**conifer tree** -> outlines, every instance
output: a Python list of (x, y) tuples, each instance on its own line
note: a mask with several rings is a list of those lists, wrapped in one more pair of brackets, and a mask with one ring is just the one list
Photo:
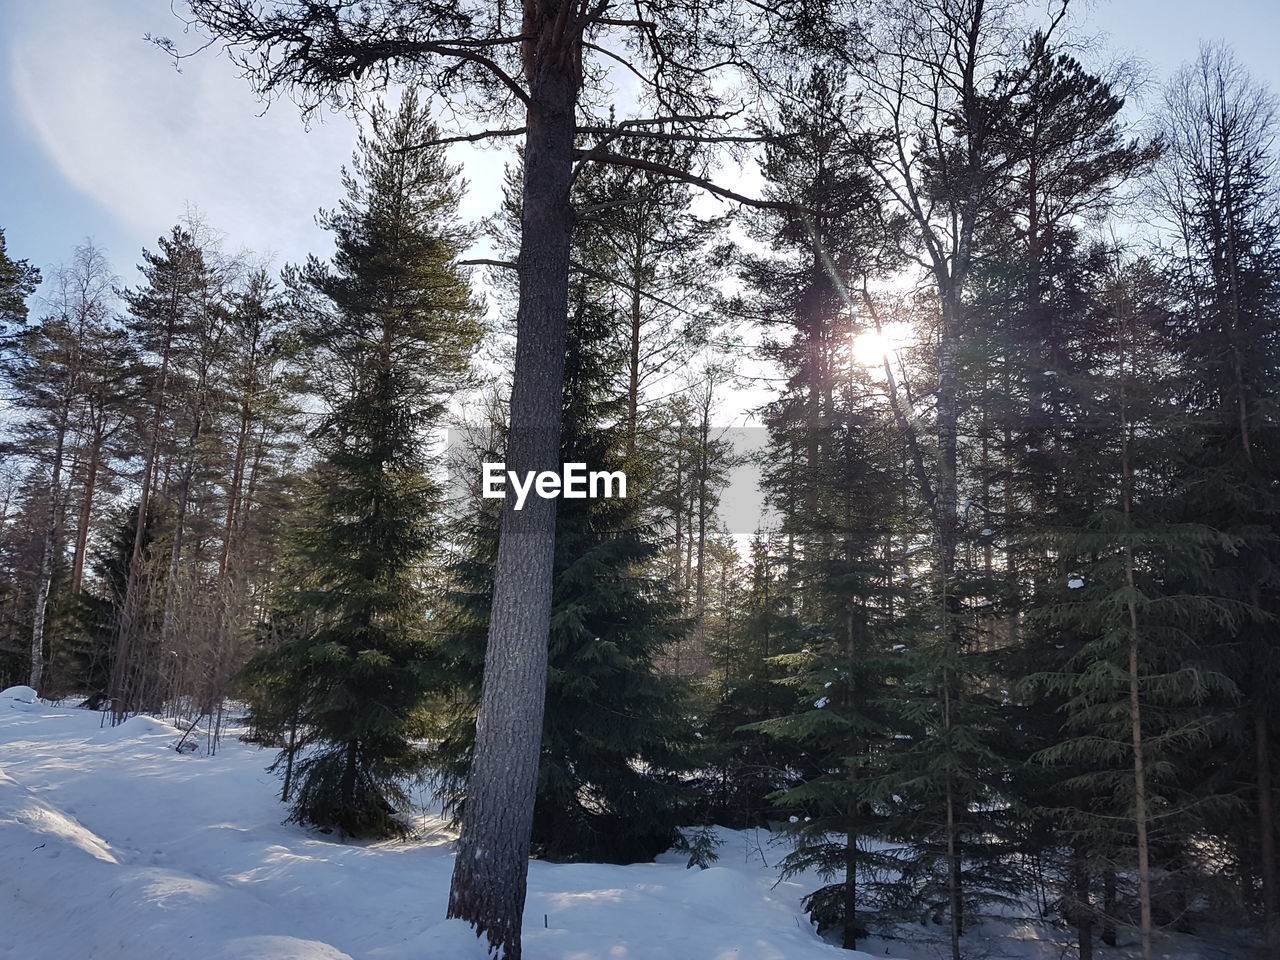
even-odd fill
[[(681, 708), (685, 691), (679, 682), (655, 670), (655, 661), (685, 630), (676, 599), (666, 583), (652, 572), (659, 545), (644, 517), (645, 491), (634, 472), (627, 472), (627, 497), (558, 500), (548, 680), (532, 844), (535, 854), (546, 859), (627, 862), (650, 859), (676, 842), (676, 824), (687, 799), (676, 775), (687, 767), (690, 732)], [(615, 388), (627, 354), (619, 349), (615, 315), (601, 302), (600, 281), (584, 273), (576, 278), (572, 291), (561, 448), (563, 463), (585, 463), (588, 470), (619, 470), (627, 463), (629, 397)], [(457, 606), (448, 640), (467, 693), (441, 754), (453, 810), (459, 814), (466, 803), (463, 787), (473, 739), (473, 721), (486, 633), (497, 533), (497, 512), (482, 508), (466, 521), (466, 551), (453, 565)], [(579, 244), (579, 256), (591, 264), (589, 245)]]
[(157, 251), (144, 250), (140, 268), (146, 285), (122, 292), (130, 314), (126, 321), (132, 344), (141, 361), (139, 402), (137, 406), (139, 475), (135, 533), (124, 590), (117, 608), (118, 617), (108, 690), (116, 722), (136, 710), (159, 709), (165, 699), (164, 678), (155, 652), (166, 606), (165, 593), (174, 587), (163, 548), (168, 545), (170, 558), (177, 543), (190, 484), (169, 482), (183, 475), (183, 452), (190, 464), (196, 425), (182, 415), (199, 406), (191, 391), (201, 384), (201, 346), (215, 338), (212, 328), (221, 322), (223, 282), (198, 223), (189, 221), (159, 238)]
[(745, 275), (753, 289), (746, 308), (782, 334), (768, 348), (789, 377), (781, 396), (764, 412), (770, 438), (763, 484), (782, 520), (780, 532), (787, 544), (781, 588), (788, 601), (787, 636), (769, 658), (774, 680), (786, 690), (769, 718), (752, 726), (792, 745), (789, 782), (770, 798), (791, 815), (798, 846), (782, 863), (787, 875), (815, 868), (831, 882), (808, 895), (804, 904), (821, 929), (839, 929), (844, 948), (855, 949), (868, 907), (858, 888), (876, 858), (867, 852), (867, 836), (878, 817), (872, 810), (879, 778), (873, 770), (890, 727), (886, 699), (894, 586), (886, 537), (898, 496), (891, 433), (868, 372), (852, 363), (853, 336), (862, 329), (849, 292), (883, 273), (889, 261), (874, 179), (864, 160), (868, 145), (849, 136), (849, 115), (857, 109), (844, 93), (844, 77), (820, 66), (795, 87), (795, 104), (784, 108), (779, 122), (794, 134), (767, 147), (763, 165), (770, 195), (822, 213), (759, 214), (753, 227), (772, 247), (771, 256), (746, 258)]
[(329, 408), (313, 438), (319, 455), (293, 544), (292, 577), (279, 589), (280, 620), (294, 629), (292, 638), (261, 655), (251, 669), (259, 730), (279, 737), (291, 733), (282, 759), (295, 779), (291, 819), (351, 835), (380, 836), (404, 832), (395, 812), (405, 778), (421, 769), (422, 752), (414, 741), (423, 728), (424, 697), (432, 685), (427, 630), (431, 602), (423, 583), (437, 541), (442, 492), (427, 452), (449, 396), (464, 381), (479, 332), (477, 305), (455, 261), (469, 238), (456, 219), (462, 184), (440, 148), (410, 150), (434, 134), (426, 106), (410, 91), (395, 111), (379, 106), (344, 178), (346, 198), (321, 220), (334, 235), (337, 249), (331, 266), (314, 257), (288, 277), (300, 303), (304, 336), (313, 351), (312, 384)]
[(7, 253), (4, 231), (0, 227), (0, 350), (6, 347), (13, 328), (26, 320), (28, 310), (27, 301), (40, 282), (40, 271), (25, 260), (14, 260)]
[(93, 394), (100, 374), (99, 354), (109, 354), (118, 346), (119, 334), (112, 324), (112, 277), (101, 251), (89, 244), (77, 249), (73, 263), (57, 271), (48, 304), (49, 314), (17, 338), (17, 348), (4, 370), (14, 390), (15, 408), (23, 414), (18, 430), (18, 448), (39, 464), (44, 489), (38, 499), (43, 511), (35, 533), (40, 545), (32, 591), (34, 598), (31, 629), (29, 686), (41, 689), (47, 652), (45, 638), (46, 612), (55, 571), (62, 558), (70, 476), (77, 431), (87, 399)]
[(1252, 608), (1252, 614), (1231, 637), (1205, 637), (1219, 651), (1221, 665), (1237, 679), (1245, 697), (1238, 736), (1253, 747), (1235, 764), (1238, 780), (1251, 784), (1254, 815), (1249, 829), (1240, 831), (1241, 820), (1223, 826), (1237, 837), (1243, 869), (1258, 878), (1270, 958), (1280, 957), (1280, 893), (1274, 777), (1280, 726), (1273, 694), (1280, 670), (1273, 623), (1280, 610), (1280, 543), (1275, 534), (1280, 504), (1276, 496), (1280, 451), (1275, 405), (1280, 343), (1280, 161), (1273, 144), (1280, 122), (1275, 97), (1247, 74), (1228, 48), (1205, 45), (1196, 60), (1179, 71), (1168, 84), (1158, 122), (1168, 148), (1153, 180), (1165, 215), (1176, 231), (1169, 266), (1181, 303), (1171, 331), (1187, 372), (1181, 396), (1204, 443), (1199, 457), (1188, 463), (1186, 516), (1247, 540), (1246, 549), (1220, 552), (1214, 563), (1216, 591)]
[[(1231, 800), (1208, 791), (1188, 767), (1197, 749), (1220, 738), (1223, 714), (1238, 694), (1234, 684), (1209, 657), (1203, 631), (1235, 629), (1248, 609), (1213, 590), (1212, 561), (1217, 551), (1235, 552), (1242, 544), (1237, 537), (1179, 517), (1179, 505), (1187, 495), (1180, 466), (1200, 442), (1164, 400), (1172, 392), (1157, 371), (1169, 370), (1166, 318), (1159, 277), (1144, 263), (1113, 267), (1103, 294), (1107, 326), (1098, 328), (1101, 363), (1073, 388), (1087, 401), (1076, 426), (1078, 438), (1093, 437), (1092, 454), (1111, 482), (1096, 492), (1092, 510), (1072, 525), (1063, 516), (1050, 541), (1073, 567), (1054, 587), (1055, 601), (1038, 614), (1054, 630), (1081, 638), (1059, 669), (1034, 678), (1062, 699), (1065, 738), (1040, 752), (1041, 761), (1066, 766), (1065, 795), (1077, 801), (1058, 810), (1071, 843), (1085, 854), (1084, 870), (1132, 874), (1136, 879), (1139, 928), (1144, 958), (1151, 956), (1157, 904), (1156, 854), (1201, 831)], [(1177, 882), (1173, 872), (1165, 869), (1163, 883)], [(1088, 909), (1087, 889), (1078, 906)]]
[[(875, 845), (894, 801), (885, 792), (884, 760), (897, 723), (895, 681), (902, 671), (902, 640), (910, 638), (911, 618), (892, 574), (896, 565), (888, 547), (900, 479), (886, 445), (891, 438), (857, 374), (848, 370), (848, 383), (838, 389), (834, 416), (822, 429), (823, 465), (805, 478), (819, 491), (809, 504), (802, 499), (784, 520), (783, 530), (803, 546), (789, 566), (789, 592), (796, 596), (799, 627), (790, 651), (771, 658), (782, 677), (777, 681), (795, 696), (797, 711), (780, 713), (756, 727), (797, 746), (802, 777), (774, 795), (774, 803), (788, 813), (798, 845), (782, 862), (784, 876), (815, 869), (830, 882), (805, 897), (804, 905), (821, 930), (838, 929), (845, 949), (855, 949), (870, 914), (891, 912), (896, 896), (874, 888), (895, 859)], [(804, 430), (803, 398), (788, 397), (776, 403), (769, 420), (776, 444)], [(787, 430), (787, 413), (794, 418)]]

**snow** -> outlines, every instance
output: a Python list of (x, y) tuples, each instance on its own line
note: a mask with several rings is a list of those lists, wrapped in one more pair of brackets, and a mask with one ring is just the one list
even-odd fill
[(20, 685), (9, 687), (0, 692), (0, 709), (13, 709), (24, 710), (29, 709), (36, 699), (37, 695), (36, 690), (29, 686)]
[[(155, 717), (136, 717), (117, 727), (103, 726), (104, 714), (43, 703), (11, 688), (0, 693), (0, 956), (12, 960), (485, 960), (487, 952), (465, 922), (443, 919), (454, 858), (451, 835), (424, 791), (418, 791), (417, 840), (351, 844), (284, 824), (278, 781), (263, 770), (274, 754), (227, 736), (214, 756), (174, 752), (180, 728)], [(523, 939), (525, 960), (923, 960), (944, 955), (946, 924), (906, 923), (892, 940), (871, 938), (859, 944), (867, 951), (843, 951), (821, 939), (801, 908), (801, 898), (824, 881), (813, 873), (778, 879), (786, 840), (767, 831), (717, 829), (719, 861), (707, 870), (686, 869), (687, 854), (664, 853), (656, 863), (629, 865), (531, 863)], [(1068, 954), (1061, 926), (1030, 919), (1032, 908), (1013, 906), (1008, 914), (976, 922), (966, 937), (965, 956), (1029, 960), (1058, 960)], [(1156, 955), (1191, 960), (1236, 956), (1191, 938), (1162, 937)], [(1099, 950), (1099, 960), (1130, 960), (1139, 954), (1131, 936), (1118, 950)]]
[[(263, 770), (274, 754), (227, 736), (214, 756), (174, 752), (181, 730), (166, 721), (138, 716), (117, 727), (102, 726), (103, 714), (38, 702), (20, 703), (24, 687), (0, 693), (0, 862), (6, 864), (0, 899), (0, 958), (30, 960), (484, 960), (487, 951), (465, 922), (443, 920), (453, 862), (452, 836), (430, 805), (420, 812), (419, 840), (352, 844), (281, 823), (286, 812), (278, 801), (279, 782)], [(523, 955), (531, 960), (870, 960), (870, 954), (842, 951), (820, 939), (799, 904), (814, 878), (780, 883), (768, 833), (718, 829), (720, 860), (708, 870), (686, 869), (687, 854), (666, 854), (656, 863), (625, 866), (531, 862)], [(3, 709), (11, 701), (28, 709)]]

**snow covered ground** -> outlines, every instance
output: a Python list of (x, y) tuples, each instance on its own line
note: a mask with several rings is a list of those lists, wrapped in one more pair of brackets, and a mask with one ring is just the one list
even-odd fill
[[(466, 925), (443, 918), (452, 863), (451, 837), (425, 798), (420, 840), (363, 845), (344, 843), (283, 824), (278, 781), (263, 770), (273, 754), (226, 735), (215, 756), (174, 752), (181, 733), (174, 725), (138, 716), (115, 728), (102, 725), (102, 716), (73, 707), (24, 702), (21, 687), (0, 694), (0, 959), (28, 960), (480, 960), (486, 953)], [(815, 882), (778, 882), (776, 863), (782, 852), (763, 831), (724, 831), (719, 863), (707, 870), (688, 870), (678, 855), (633, 866), (531, 864), (524, 941), (527, 960), (856, 960), (940, 957), (942, 930), (922, 931), (918, 943), (868, 941), (868, 953), (843, 951), (820, 940), (799, 905)], [(976, 931), (966, 947), (966, 959), (1070, 957), (1047, 930), (1011, 920)], [(1244, 956), (1182, 944), (1156, 953), (1180, 960)], [(1100, 956), (1128, 957), (1125, 949)]]

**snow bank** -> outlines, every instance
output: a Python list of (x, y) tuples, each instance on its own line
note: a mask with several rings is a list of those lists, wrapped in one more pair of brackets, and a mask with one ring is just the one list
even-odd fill
[(34, 705), (37, 698), (37, 692), (32, 687), (23, 685), (15, 685), (0, 691), (0, 709), (28, 710)]

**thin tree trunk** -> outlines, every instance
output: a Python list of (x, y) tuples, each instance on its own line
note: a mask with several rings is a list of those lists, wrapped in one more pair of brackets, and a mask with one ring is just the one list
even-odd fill
[[(447, 914), (470, 922), (504, 960), (520, 960), (522, 919), (527, 887), (527, 867), (542, 734), (555, 541), (555, 501), (534, 496), (518, 513), (510, 496), (504, 502), (474, 750)], [(506, 467), (519, 473), (556, 470), (558, 464), (565, 354), (570, 250), (574, 215), (570, 201), (577, 96), (581, 80), (567, 22), (571, 11), (565, 6), (525, 4), (525, 57), (533, 98), (527, 109), (516, 353)]]
[[(849, 950), (857, 950), (857, 937), (858, 929), (856, 920), (857, 896), (857, 852), (858, 832), (851, 826), (846, 835), (845, 874), (843, 888), (843, 900), (844, 922), (841, 948)], [(848, 776), (851, 781), (856, 779), (856, 771), (851, 764)], [(856, 810), (851, 803), (851, 808), (848, 813), (851, 821)]]
[(697, 533), (695, 579), (695, 614), (701, 635), (701, 621), (705, 612), (705, 559), (707, 532), (708, 499), (710, 426), (709, 419), (712, 400), (712, 384), (709, 380), (703, 404), (699, 435), (699, 471), (697, 493), (698, 500), (697, 515)]
[(1103, 881), (1104, 885), (1103, 914), (1100, 938), (1105, 945), (1112, 947), (1117, 946), (1117, 928), (1115, 918), (1116, 914), (1118, 897), (1116, 873), (1114, 867), (1108, 867), (1104, 872)]
[(281, 796), (281, 802), (288, 802), (292, 786), (294, 762), (296, 757), (298, 719), (299, 711), (295, 709), (290, 725), (289, 737), (285, 753), (286, 763)]
[[(1133, 752), (1134, 792), (1134, 814), (1137, 844), (1140, 920), (1143, 960), (1152, 960), (1152, 922), (1150, 856), (1148, 831), (1147, 792), (1140, 695), (1139, 622), (1136, 601), (1135, 563), (1131, 545), (1125, 544), (1125, 576), (1129, 594), (1127, 605), (1130, 630), (1129, 659), (1129, 706)], [(1133, 473), (1130, 459), (1131, 425), (1128, 420), (1124, 385), (1122, 380), (1121, 391), (1121, 404), (1123, 511), (1127, 529), (1131, 521)]]
[[(1130, 689), (1129, 695), (1134, 756), (1135, 816), (1137, 840), (1140, 917), (1143, 960), (1152, 960), (1152, 925), (1150, 859), (1147, 818), (1147, 802), (1139, 690), (1139, 664), (1136, 610), (1134, 602), (1130, 599), (1129, 608), (1132, 634), (1129, 657)], [(1132, 558), (1126, 557), (1127, 575), (1132, 589)]]
[(1264, 925), (1268, 956), (1274, 958), (1280, 955), (1280, 932), (1277, 918), (1276, 861), (1272, 782), (1270, 767), (1270, 733), (1265, 708), (1259, 707), (1255, 713), (1255, 765), (1257, 804), (1257, 817), (1259, 837)]
[(1073, 850), (1072, 874), (1075, 901), (1072, 910), (1077, 936), (1079, 960), (1092, 960), (1094, 954), (1093, 945), (1094, 913), (1090, 897), (1090, 879), (1082, 849), (1077, 848)]
[(143, 550), (157, 463), (167, 395), (169, 369), (177, 319), (177, 294), (175, 288), (152, 413), (152, 424), (143, 466), (135, 527), (119, 621), (108, 686), (115, 723), (122, 722), (135, 694), (130, 688), (136, 665), (131, 662), (141, 600), (140, 596)]
[[(857, 763), (853, 756), (848, 759), (847, 777), (851, 788), (846, 813), (848, 825), (845, 837), (845, 872), (843, 890), (843, 904), (844, 924), (842, 934), (842, 948), (850, 950), (856, 950), (858, 929), (856, 919), (857, 899), (857, 869), (858, 865), (857, 850), (858, 838), (857, 821), (858, 807), (853, 788), (858, 776)], [(846, 613), (845, 655), (847, 664), (851, 665), (857, 652), (853, 612), (849, 609)], [(851, 700), (854, 694), (845, 686), (845, 696)], [(850, 520), (846, 498), (846, 524)], [(846, 703), (846, 707), (857, 708), (857, 704)]]
[(87, 545), (97, 480), (101, 464), (101, 438), (95, 438), (89, 452), (83, 492), (81, 499), (71, 581), (71, 593), (78, 596), (82, 590), (87, 551)]
[(225, 578), (228, 570), (245, 472), (250, 424), (250, 411), (247, 401), (242, 405), (233, 464), (232, 480), (228, 491), (227, 506), (223, 532), (223, 541), (219, 564), (219, 579)]
[[(627, 438), (626, 457), (628, 464), (633, 462), (637, 452), (638, 430), (638, 409), (640, 385), (640, 362), (642, 323), (643, 318), (641, 305), (643, 262), (638, 249), (633, 262), (631, 282), (627, 401)], [(641, 241), (637, 238), (637, 247)]]
[(59, 418), (48, 490), (47, 512), (41, 546), (41, 556), (38, 579), (35, 590), (30, 659), (29, 686), (40, 692), (45, 667), (44, 638), (48, 598), (51, 586), (54, 554), (60, 520), (61, 477), (69, 411), (65, 404)]
[[(956, 805), (951, 774), (947, 773), (945, 783), (945, 818), (950, 926), (950, 940), (952, 960), (963, 960), (960, 950), (960, 939), (963, 933), (962, 865), (958, 842), (956, 816)], [(950, 680), (944, 670), (942, 686), (944, 702), (944, 729), (949, 731), (951, 726)]]

